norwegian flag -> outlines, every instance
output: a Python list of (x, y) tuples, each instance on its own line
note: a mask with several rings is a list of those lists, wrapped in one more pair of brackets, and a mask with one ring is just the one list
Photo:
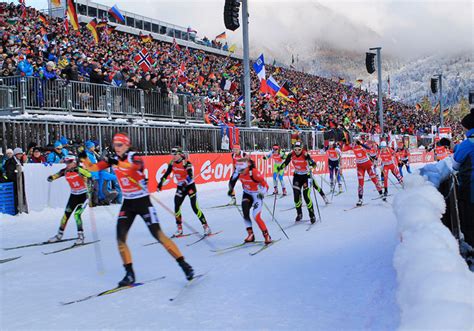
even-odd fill
[(143, 48), (134, 58), (135, 62), (142, 68), (142, 70), (146, 72), (150, 70), (151, 67), (154, 63), (154, 61), (148, 53), (147, 49)]

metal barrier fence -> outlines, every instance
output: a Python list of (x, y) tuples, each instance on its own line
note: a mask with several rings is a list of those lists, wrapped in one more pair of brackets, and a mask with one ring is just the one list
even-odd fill
[[(135, 149), (146, 154), (168, 154), (173, 146), (182, 146), (184, 150), (192, 153), (211, 152), (223, 152), (221, 145), (222, 141), (220, 128), (209, 126), (176, 125), (174, 126), (131, 124), (117, 124), (104, 121), (75, 122), (65, 122), (50, 120), (25, 120), (0, 118), (0, 146), (4, 151), (8, 148), (22, 147), (25, 151), (30, 142), (35, 142), (40, 146), (44, 147), (54, 143), (58, 139), (63, 136), (78, 144), (89, 139), (99, 141), (101, 149), (110, 145), (114, 134), (118, 132), (128, 132)], [(290, 141), (291, 132), (287, 130), (259, 129), (240, 128), (240, 146), (247, 151), (270, 151), (273, 144), (277, 144), (287, 150), (291, 148)], [(302, 131), (301, 138), (309, 148), (321, 148), (323, 144), (323, 132)]]
[(132, 89), (92, 83), (72, 81), (66, 81), (61, 79), (51, 80), (42, 79), (38, 77), (25, 77), (16, 76), (0, 78), (0, 112), (15, 112), (19, 110), (23, 113), (27, 112), (31, 113), (66, 114), (72, 115), (117, 118), (129, 117), (134, 118), (164, 119), (174, 121), (187, 121), (204, 122), (204, 98), (196, 96), (189, 96), (180, 94), (162, 93), (158, 91), (146, 91), (139, 89)]

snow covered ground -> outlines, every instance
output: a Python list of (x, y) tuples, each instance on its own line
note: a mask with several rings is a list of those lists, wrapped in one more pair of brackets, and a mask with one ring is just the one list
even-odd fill
[[(142, 246), (154, 241), (142, 220), (137, 218), (127, 238), (133, 257), (137, 281), (152, 279), (164, 275), (165, 279), (121, 292), (62, 307), (59, 302), (77, 299), (112, 288), (124, 275), (115, 240), (115, 224), (119, 206), (97, 207), (92, 211), (96, 219), (105, 272), (98, 273), (94, 246), (91, 245), (52, 255), (41, 254), (70, 244), (66, 243), (1, 252), (0, 259), (22, 255), (20, 259), (0, 265), (0, 330), (27, 329), (31, 330), (162, 329), (267, 329), (304, 330), (394, 330), (399, 326), (400, 314), (396, 299), (396, 273), (392, 264), (394, 251), (399, 239), (390, 201), (372, 200), (377, 194), (372, 183), (366, 182), (365, 199), (368, 206), (345, 212), (357, 201), (356, 170), (346, 170), (345, 175), (349, 192), (335, 197), (332, 204), (321, 208), (322, 222), (307, 232), (303, 224), (287, 229), (290, 240), (286, 239), (265, 209), (263, 215), (273, 239), (283, 238), (273, 246), (253, 257), (247, 254), (256, 249), (249, 247), (218, 255), (209, 250), (241, 243), (246, 233), (241, 216), (235, 207), (216, 209), (210, 207), (227, 203), (226, 183), (213, 183), (198, 186), (198, 199), (212, 229), (223, 233), (190, 247), (185, 246), (197, 238), (193, 236), (175, 240), (197, 273), (207, 273), (206, 277), (192, 286), (175, 302), (168, 301), (185, 285), (185, 279), (179, 267), (160, 245)], [(15, 217), (1, 215), (0, 230), (1, 248), (43, 241), (55, 234), (63, 209), (49, 209)], [(293, 206), (292, 194), (285, 198), (277, 200), (276, 217), (283, 227), (293, 224), (295, 210), (280, 211)], [(175, 228), (174, 218), (157, 205), (164, 231), (171, 235)], [(200, 231), (200, 225), (186, 200), (183, 206), (184, 220)], [(174, 190), (159, 193), (155, 196), (172, 208)], [(90, 214), (88, 209), (83, 215), (87, 239), (92, 240)], [(74, 220), (70, 220), (65, 237), (76, 236)], [(265, 203), (271, 208), (274, 200), (268, 196)], [(262, 238), (255, 224), (257, 239)], [(238, 184), (238, 197), (242, 193)]]

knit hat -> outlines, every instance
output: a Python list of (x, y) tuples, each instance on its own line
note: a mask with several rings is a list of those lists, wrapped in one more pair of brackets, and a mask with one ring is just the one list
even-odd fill
[(5, 154), (8, 155), (13, 155), (13, 153), (14, 153), (12, 149), (7, 149)]
[(60, 141), (62, 145), (68, 145), (69, 141), (65, 136), (61, 136)]
[(14, 149), (13, 152), (14, 155), (21, 154), (23, 154), (23, 150), (20, 148), (18, 147)]
[(114, 135), (113, 139), (113, 143), (121, 143), (125, 145), (130, 145), (130, 140), (126, 133), (119, 133), (115, 135)]
[(63, 147), (60, 141), (56, 141), (54, 144), (54, 148), (62, 148)]
[(474, 127), (474, 108), (471, 108), (470, 113), (463, 118), (461, 122), (462, 126), (469, 130), (473, 129)]
[(88, 140), (85, 142), (85, 146), (87, 149), (94, 148), (95, 146), (94, 142), (90, 141), (92, 140)]

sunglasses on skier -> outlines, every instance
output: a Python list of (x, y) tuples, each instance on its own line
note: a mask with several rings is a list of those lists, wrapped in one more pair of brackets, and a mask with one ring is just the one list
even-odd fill
[(298, 147), (294, 148), (295, 153), (296, 152), (299, 152), (303, 150), (301, 149), (303, 148)]
[(172, 156), (173, 155), (177, 155), (179, 151), (177, 148), (173, 148), (171, 151)]

